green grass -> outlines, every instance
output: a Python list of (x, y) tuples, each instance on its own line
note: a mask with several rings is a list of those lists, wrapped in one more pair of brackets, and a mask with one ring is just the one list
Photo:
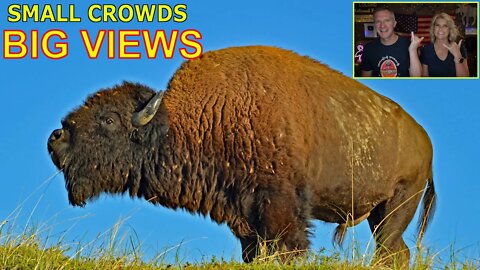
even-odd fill
[[(46, 233), (46, 226), (31, 226), (24, 228), (23, 232), (15, 234), (16, 227), (13, 221), (6, 220), (0, 223), (0, 269), (146, 269), (277, 269), (388, 269), (377, 265), (369, 265), (368, 256), (359, 252), (357, 247), (348, 248), (342, 252), (335, 252), (324, 255), (325, 251), (313, 252), (307, 252), (305, 256), (300, 257), (287, 263), (280, 263), (279, 258), (283, 258), (285, 254), (268, 254), (267, 248), (262, 249), (260, 255), (255, 262), (248, 264), (237, 262), (231, 259), (217, 258), (206, 259), (192, 264), (179, 259), (181, 245), (165, 249), (149, 261), (142, 260), (142, 245), (134, 233), (118, 234), (125, 220), (117, 222), (111, 229), (89, 243), (65, 243), (66, 235), (61, 235), (55, 240)], [(426, 269), (480, 269), (480, 264), (478, 260), (468, 260), (460, 261), (459, 254), (451, 249), (449, 261), (443, 262), (439, 259), (439, 253), (424, 249), (414, 257), (411, 269), (419, 270)], [(168, 251), (177, 253), (175, 263), (167, 263), (165, 258)], [(393, 269), (401, 269), (399, 266)]]
[[(88, 242), (67, 242), (71, 237), (72, 232), (67, 230), (60, 234), (54, 232), (55, 224), (51, 226), (52, 219), (40, 225), (34, 225), (32, 221), (35, 211), (43, 197), (42, 194), (27, 218), (26, 225), (20, 226), (17, 222), (25, 202), (30, 199), (30, 195), (4, 220), (0, 222), (0, 270), (7, 269), (137, 269), (145, 270), (154, 269), (325, 269), (369, 269), (390, 269), (369, 262), (373, 254), (363, 253), (356, 240), (354, 230), (351, 235), (352, 244), (339, 251), (328, 252), (325, 250), (305, 252), (304, 256), (298, 257), (286, 263), (279, 262), (290, 254), (269, 253), (269, 247), (273, 243), (266, 243), (261, 247), (259, 256), (253, 263), (247, 264), (224, 258), (208, 257), (198, 262), (188, 262), (180, 256), (184, 243), (158, 251), (153, 258), (146, 260), (141, 242), (135, 232), (129, 232), (121, 229), (128, 218), (120, 220), (111, 228)], [(448, 248), (437, 251), (424, 247), (420, 250), (412, 250), (411, 269), (417, 270), (430, 269), (468, 270), (473, 269), (480, 269), (479, 255), (476, 259), (464, 259), (462, 252), (455, 249), (453, 244)], [(48, 179), (33, 192), (35, 193), (50, 182), (55, 175)], [(403, 267), (392, 267), (396, 270)], [(171, 257), (175, 255), (173, 264)]]

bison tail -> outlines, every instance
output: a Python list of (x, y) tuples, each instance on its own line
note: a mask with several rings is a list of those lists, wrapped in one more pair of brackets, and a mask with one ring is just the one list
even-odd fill
[(428, 225), (434, 216), (436, 204), (436, 195), (434, 185), (432, 172), (427, 181), (427, 186), (423, 196), (423, 201), (418, 226), (418, 230), (417, 247), (420, 247), (422, 239), (426, 230)]

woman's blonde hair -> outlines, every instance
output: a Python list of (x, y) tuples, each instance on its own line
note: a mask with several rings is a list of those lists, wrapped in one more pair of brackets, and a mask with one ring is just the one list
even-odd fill
[(456, 42), (460, 34), (458, 29), (453, 20), (451, 16), (445, 13), (439, 13), (434, 16), (431, 23), (429, 32), (431, 41), (433, 44), (436, 40), (436, 38), (434, 34), (434, 30), (436, 22), (439, 19), (444, 19), (447, 23), (447, 25), (449, 29), (449, 33), (448, 38), (449, 42)]

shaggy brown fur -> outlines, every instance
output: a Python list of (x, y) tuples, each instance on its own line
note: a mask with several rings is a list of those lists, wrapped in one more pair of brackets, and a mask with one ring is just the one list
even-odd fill
[(184, 63), (170, 81), (159, 110), (151, 122), (139, 129), (131, 124), (132, 114), (142, 109), (155, 92), (142, 85), (128, 83), (100, 91), (87, 99), (84, 105), (68, 115), (62, 122), (63, 128), (53, 132), (48, 145), (54, 163), (64, 171), (70, 204), (80, 205), (103, 192), (114, 193), (126, 192), (170, 208), (182, 208), (210, 216), (215, 222), (227, 224), (241, 241), (244, 261), (251, 261), (258, 252), (258, 238), (269, 240), (280, 238), (278, 248), (286, 252), (308, 249), (308, 230), (311, 218), (338, 223), (337, 237), (340, 242), (345, 228), (367, 218), (376, 240), (380, 259), (392, 253), (408, 262), (408, 251), (401, 235), (411, 220), (427, 183), (421, 222), (421, 236), (433, 212), (435, 197), (432, 175), (432, 147), (427, 134), (400, 106), (363, 85), (313, 60), (282, 49), (261, 46), (232, 48), (206, 53), (200, 59)]

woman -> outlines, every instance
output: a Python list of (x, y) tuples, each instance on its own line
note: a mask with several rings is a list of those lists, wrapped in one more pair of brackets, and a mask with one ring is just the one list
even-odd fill
[(468, 66), (466, 56), (466, 51), (465, 47), (461, 46), (463, 40), (456, 42), (459, 36), (459, 32), (452, 18), (447, 13), (441, 13), (434, 16), (430, 28), (430, 35), (431, 43), (422, 48), (420, 52), (420, 60), (422, 64), (422, 76), (439, 77), (464, 77), (469, 76)]

